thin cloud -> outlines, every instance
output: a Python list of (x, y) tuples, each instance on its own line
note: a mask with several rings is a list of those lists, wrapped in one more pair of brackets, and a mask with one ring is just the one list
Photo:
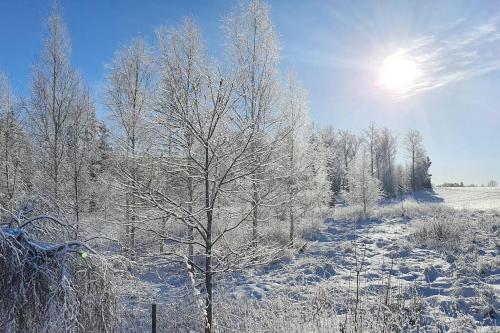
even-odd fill
[(414, 40), (404, 51), (415, 61), (424, 74), (413, 86), (406, 95), (414, 95), (420, 92), (444, 86), (456, 82), (479, 76), (500, 69), (500, 19), (494, 19), (489, 22), (470, 28), (457, 31), (449, 32), (446, 37), (424, 36)]

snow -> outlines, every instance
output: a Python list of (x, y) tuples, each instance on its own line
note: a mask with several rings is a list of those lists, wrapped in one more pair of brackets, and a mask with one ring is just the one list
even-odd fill
[[(354, 250), (361, 256), (366, 247), (366, 256), (361, 273), (363, 290), (382, 290), (386, 279), (391, 275), (392, 286), (413, 289), (437, 315), (444, 323), (464, 315), (473, 317), (477, 326), (500, 325), (498, 316), (500, 303), (500, 262), (497, 257), (499, 252), (495, 243), (499, 231), (477, 235), (479, 246), (473, 260), (477, 262), (488, 263), (488, 268), (481, 271), (464, 271), (464, 265), (459, 265), (460, 255), (452, 256), (424, 246), (415, 245), (410, 238), (416, 224), (425, 222), (426, 216), (416, 218), (390, 217), (361, 221), (355, 230), (352, 221), (331, 219), (325, 222), (321, 230), (308, 245), (304, 253), (298, 253), (285, 261), (276, 263), (272, 266), (246, 271), (243, 278), (239, 277), (237, 286), (233, 290), (240, 298), (245, 296), (260, 299), (266, 296), (277, 295), (281, 293), (295, 293), (302, 297), (306, 297), (320, 287), (333, 288), (340, 290), (353, 290), (354, 277), (356, 266)], [(484, 212), (480, 213), (467, 212), (478, 219), (496, 219), (494, 230), (500, 227), (499, 215)]]
[(453, 207), (457, 209), (493, 209), (500, 210), (500, 187), (436, 187), (434, 190), (437, 195), (443, 199), (445, 204)]
[[(464, 327), (473, 327), (474, 331), (493, 332), (500, 324), (500, 237), (500, 212), (486, 208), (495, 208), (500, 201), (500, 190), (488, 188), (470, 189), (454, 189), (439, 188), (434, 193), (418, 194), (415, 200), (405, 202), (405, 216), (401, 216), (401, 204), (397, 203), (380, 206), (370, 219), (356, 220), (349, 217), (349, 208), (337, 208), (333, 218), (327, 219), (306, 242), (284, 252), (282, 258), (268, 265), (250, 268), (243, 271), (224, 275), (224, 280), (217, 285), (236, 303), (242, 300), (271, 301), (286, 296), (297, 302), (314, 299), (320, 290), (329, 290), (329, 295), (335, 295), (333, 317), (342, 315), (346, 310), (346, 299), (352, 299), (355, 291), (356, 267), (360, 267), (360, 260), (365, 256), (360, 271), (360, 286), (365, 302), (376, 302), (386, 290), (389, 279), (391, 294), (397, 295), (403, 289), (405, 296), (422, 303), (420, 315), (428, 317), (426, 331), (438, 326), (450, 331), (469, 331)], [(151, 273), (142, 276), (143, 282), (155, 285), (164, 298), (171, 299), (176, 292), (186, 292), (188, 279), (178, 273), (181, 267), (177, 266), (175, 275), (163, 270), (159, 275)], [(444, 228), (449, 239), (432, 241), (418, 235), (432, 226), (433, 222)], [(469, 203), (469, 210), (462, 210), (464, 201)]]

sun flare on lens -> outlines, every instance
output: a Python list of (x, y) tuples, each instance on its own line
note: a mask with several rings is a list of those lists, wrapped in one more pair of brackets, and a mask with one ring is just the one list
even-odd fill
[(408, 93), (414, 86), (416, 80), (422, 75), (421, 71), (415, 62), (406, 54), (404, 50), (399, 50), (393, 54), (386, 57), (381, 65), (379, 75), (379, 82), (382, 87), (387, 90), (399, 94)]

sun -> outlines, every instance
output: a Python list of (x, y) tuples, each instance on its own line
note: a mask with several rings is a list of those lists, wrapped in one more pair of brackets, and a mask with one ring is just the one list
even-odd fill
[(399, 50), (393, 54), (386, 57), (381, 65), (379, 75), (379, 84), (385, 89), (398, 94), (404, 94), (409, 92), (414, 86), (416, 81), (422, 74), (420, 69), (410, 56), (408, 56), (404, 50)]

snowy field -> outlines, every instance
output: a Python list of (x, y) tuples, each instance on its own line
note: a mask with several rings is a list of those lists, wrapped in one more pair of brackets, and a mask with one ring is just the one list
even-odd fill
[[(449, 330), (459, 332), (477, 331), (481, 328), (497, 332), (500, 288), (500, 272), (498, 227), (500, 226), (499, 215), (495, 213), (452, 212), (444, 208), (432, 208), (428, 211), (420, 212), (415, 207), (411, 217), (397, 217), (391, 212), (380, 212), (381, 216), (358, 223), (356, 230), (349, 219), (329, 220), (308, 245), (304, 253), (291, 256), (286, 262), (247, 273), (240, 281), (240, 290), (260, 300), (266, 294), (296, 294), (302, 297), (309, 295), (314, 299), (321, 292), (336, 300), (329, 305), (337, 311), (337, 324), (343, 322), (345, 314), (353, 316), (352, 302), (357, 292), (356, 274), (359, 270), (360, 316), (379, 309), (381, 297), (389, 308), (402, 307), (403, 311), (413, 312), (414, 320), (422, 326), (414, 331)], [(366, 331), (377, 331), (377, 321), (366, 318)], [(443, 227), (444, 235), (432, 235)], [(406, 305), (397, 302), (406, 297)], [(326, 326), (336, 325), (332, 319)], [(317, 331), (328, 331), (328, 327), (323, 327)], [(388, 315), (383, 311), (379, 311), (381, 316)], [(411, 332), (411, 324), (405, 327)], [(289, 330), (295, 330), (291, 324)], [(305, 325), (303, 329), (312, 329)], [(411, 319), (398, 318), (402, 321)]]
[(480, 209), (484, 210), (489, 209), (493, 209), (500, 210), (500, 187), (436, 187), (435, 189), (436, 195), (442, 198), (445, 204), (453, 207), (457, 209)]
[[(493, 211), (455, 209), (439, 203), (421, 203), (411, 200), (401, 204), (381, 206), (369, 220), (357, 220), (357, 213), (349, 208), (338, 208), (334, 215), (307, 239), (291, 249), (283, 250), (282, 257), (268, 265), (246, 269), (239, 273), (227, 274), (218, 285), (218, 307), (220, 332), (473, 332), (499, 332), (500, 322), (500, 212)], [(189, 314), (197, 311), (193, 304), (188, 279), (181, 275), (149, 272), (142, 276), (158, 293), (156, 297), (165, 299), (162, 310), (170, 314), (166, 317), (175, 318), (176, 330), (197, 328), (191, 317), (183, 315), (190, 306)], [(444, 201), (457, 203), (468, 194), (477, 209), (481, 206), (473, 198), (484, 197), (487, 190), (473, 192), (439, 189), (438, 195), (444, 194)], [(173, 322), (165, 319), (162, 326), (172, 328)]]

